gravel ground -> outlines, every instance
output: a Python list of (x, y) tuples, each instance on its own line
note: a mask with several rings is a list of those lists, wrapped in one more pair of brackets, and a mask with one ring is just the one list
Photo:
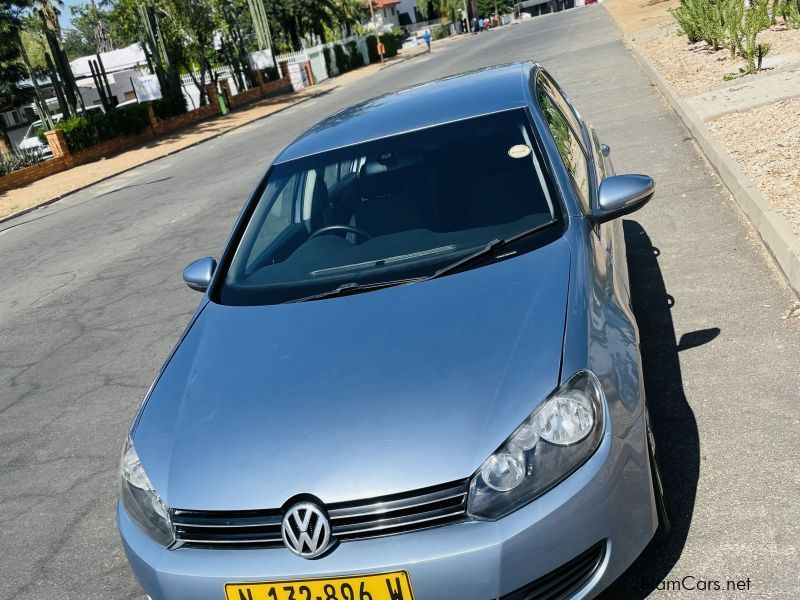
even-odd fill
[[(796, 117), (800, 112), (800, 97), (724, 116), (706, 124), (708, 128), (737, 162), (744, 173), (752, 180), (774, 209), (784, 215), (792, 226), (795, 234), (800, 236), (800, 125)], [(742, 80), (724, 81), (724, 74), (737, 72), (744, 62), (738, 57), (732, 60), (727, 49), (714, 51), (704, 42), (689, 45), (674, 22), (667, 21), (638, 31), (632, 40), (648, 57), (680, 97), (689, 97), (726, 86), (736, 86)], [(758, 41), (770, 43), (771, 47), (768, 57), (784, 57), (789, 61), (778, 68), (797, 68), (800, 63), (800, 29), (788, 30), (780, 24), (759, 34)], [(768, 77), (775, 69), (766, 69), (747, 79)], [(636, 12), (634, 6), (625, 6), (625, 12)]]
[[(674, 22), (666, 22), (648, 30), (643, 31), (633, 39), (639, 47), (655, 65), (679, 96), (685, 97), (700, 94), (725, 84), (724, 74), (735, 73), (744, 65), (744, 61), (738, 56), (732, 60), (728, 49), (713, 51), (709, 45), (704, 42), (689, 44)], [(790, 63), (800, 63), (800, 29), (788, 30), (781, 25), (777, 25), (770, 29), (761, 32), (757, 38), (759, 42), (765, 42), (771, 45), (768, 57), (786, 56)], [(761, 73), (749, 77), (761, 77), (768, 76), (772, 69), (765, 69)]]
[(722, 142), (726, 150), (737, 162), (744, 173), (752, 179), (774, 209), (783, 214), (793, 227), (795, 235), (800, 236), (800, 128), (796, 119), (800, 112), (800, 97), (760, 107), (741, 113), (730, 114), (705, 124), (715, 137)]

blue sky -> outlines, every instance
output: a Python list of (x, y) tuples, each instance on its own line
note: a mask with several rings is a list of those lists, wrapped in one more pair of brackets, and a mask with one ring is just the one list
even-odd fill
[(75, 5), (83, 3), (81, 0), (64, 0), (64, 5), (61, 10), (61, 14), (59, 20), (61, 24), (62, 28), (68, 28), (70, 25), (71, 12), (69, 7)]

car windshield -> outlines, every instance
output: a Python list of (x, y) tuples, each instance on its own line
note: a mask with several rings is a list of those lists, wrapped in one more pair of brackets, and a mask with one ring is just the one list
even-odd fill
[(36, 121), (30, 126), (25, 135), (24, 139), (28, 139), (32, 138), (37, 137), (42, 130), (42, 121)]
[[(525, 110), (519, 109), (466, 120), (381, 139), (275, 165), (242, 234), (219, 292), (221, 303), (239, 305), (282, 303), (330, 292), (344, 286), (365, 288), (429, 276), (481, 249), (494, 240), (504, 240), (561, 219), (558, 207), (554, 202)], [(529, 242), (520, 252), (533, 248)]]

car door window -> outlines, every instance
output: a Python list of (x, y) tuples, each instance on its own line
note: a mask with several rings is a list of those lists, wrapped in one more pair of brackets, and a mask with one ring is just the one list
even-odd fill
[(554, 138), (559, 153), (571, 179), (574, 189), (585, 214), (590, 214), (590, 181), (588, 163), (585, 151), (579, 137), (571, 127), (567, 118), (550, 95), (544, 88), (539, 87), (539, 103), (549, 128)]

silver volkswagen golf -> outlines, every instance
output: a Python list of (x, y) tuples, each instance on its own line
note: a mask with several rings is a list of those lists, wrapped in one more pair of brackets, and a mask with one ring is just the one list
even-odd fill
[(619, 576), (668, 522), (644, 396), (637, 328), (631, 310), (624, 241), (619, 217), (639, 208), (653, 196), (654, 181), (643, 175), (615, 175), (603, 147), (547, 73), (536, 64), (524, 63), (487, 69), (422, 85), (351, 107), (315, 125), (277, 156), (248, 201), (218, 262), (206, 257), (187, 267), (183, 279), (205, 295), (180, 340), (157, 377), (131, 429), (122, 456), (119, 527), (129, 563), (152, 600), (458, 600), (592, 598)]

